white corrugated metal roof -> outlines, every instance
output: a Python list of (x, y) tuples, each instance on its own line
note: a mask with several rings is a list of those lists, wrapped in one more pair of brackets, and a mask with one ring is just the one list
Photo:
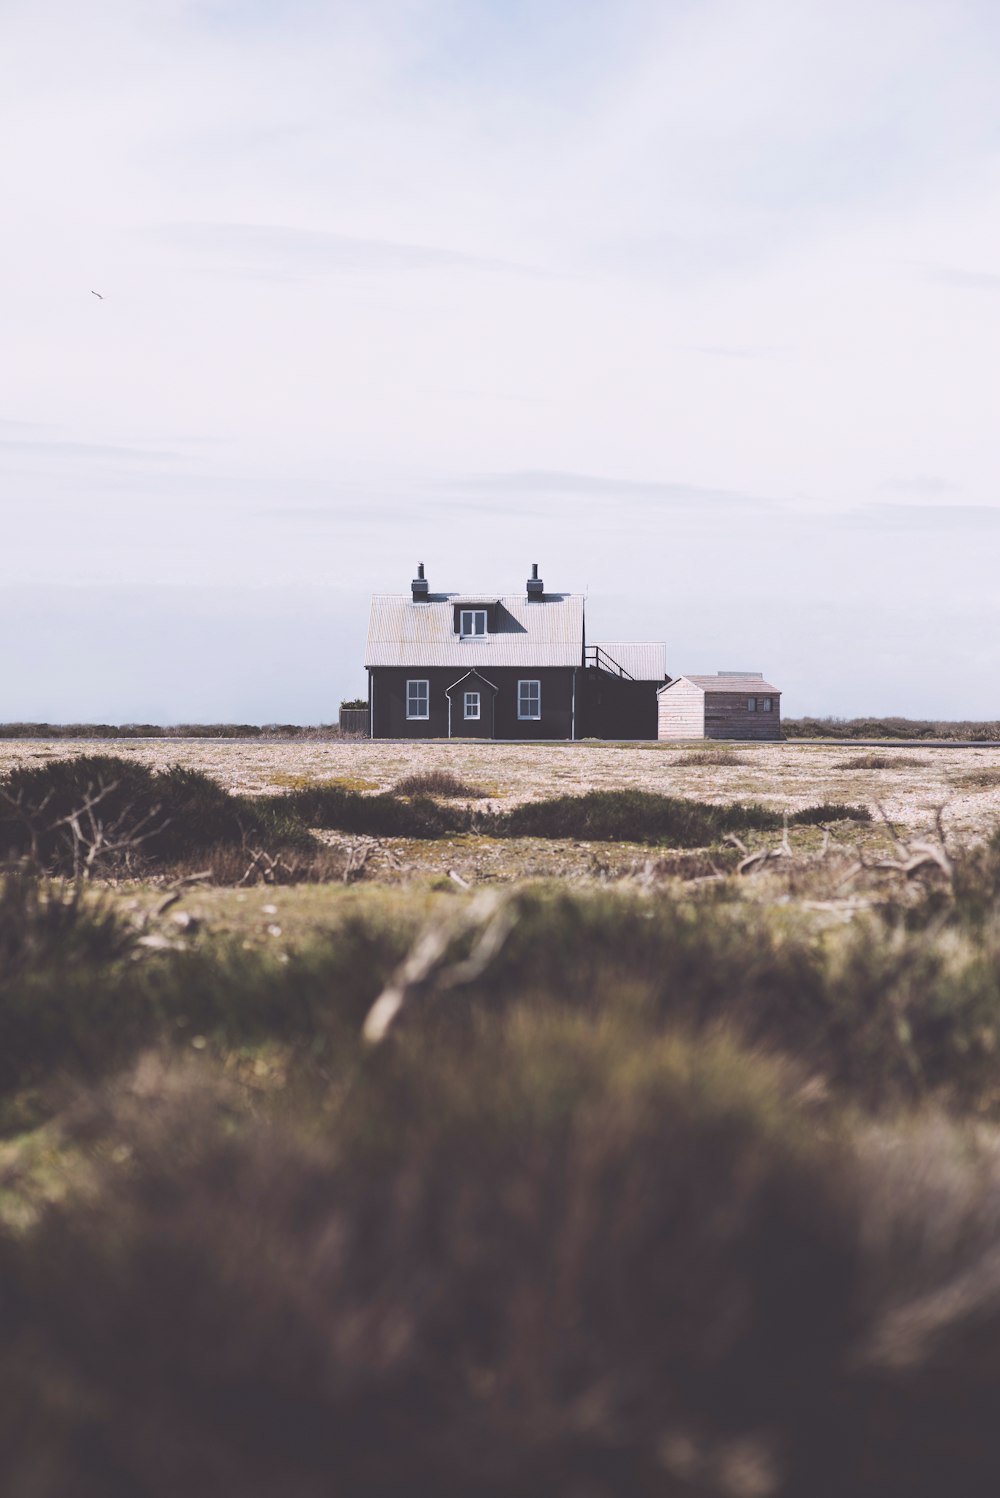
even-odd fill
[(665, 645), (661, 643), (633, 642), (594, 642), (598, 648), (613, 660), (634, 679), (640, 681), (662, 681), (666, 675), (665, 658)]
[(500, 628), (488, 636), (460, 639), (454, 628), (454, 605), (468, 601), (468, 595), (435, 593), (426, 602), (414, 603), (410, 595), (375, 595), (372, 599), (369, 631), (365, 657), (365, 667), (461, 666), (488, 671), (491, 666), (581, 666), (584, 628), (584, 595), (547, 593), (542, 601), (529, 601), (524, 594), (497, 596)]
[(680, 676), (659, 690), (666, 691), (680, 682), (686, 682), (694, 685), (707, 692), (753, 695), (760, 693), (781, 696), (781, 691), (758, 675), (743, 674), (733, 675), (720, 673), (716, 675), (692, 675)]

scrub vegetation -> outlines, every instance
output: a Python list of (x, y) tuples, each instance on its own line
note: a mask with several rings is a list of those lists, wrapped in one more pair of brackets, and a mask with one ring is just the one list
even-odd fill
[(787, 739), (814, 738), (841, 740), (866, 739), (965, 741), (1000, 741), (1000, 721), (958, 720), (914, 720), (900, 717), (843, 719), (806, 717), (798, 719), (782, 719), (782, 735)]
[[(94, 757), (9, 773), (0, 794), (0, 1218), (0, 1491), (12, 1498), (103, 1498), (109, 1494), (243, 1498), (410, 1498), (417, 1492), (449, 1498), (844, 1498), (932, 1498), (1000, 1489), (1000, 1441), (993, 1413), (1000, 1356), (1000, 835), (955, 842), (940, 819), (927, 832), (856, 819), (859, 808), (821, 805), (791, 818), (765, 806), (702, 803), (623, 788), (491, 810), (426, 786), (365, 795), (338, 786), (297, 786), (280, 796), (232, 796), (204, 775)], [(356, 819), (351, 838), (448, 846), (474, 818), (519, 851), (562, 837), (589, 843), (594, 877), (467, 888), (467, 880), (345, 878), (344, 853), (316, 843), (316, 830)], [(236, 872), (259, 854), (309, 864), (310, 887), (259, 888)], [(618, 839), (646, 844), (625, 878), (599, 872)]]

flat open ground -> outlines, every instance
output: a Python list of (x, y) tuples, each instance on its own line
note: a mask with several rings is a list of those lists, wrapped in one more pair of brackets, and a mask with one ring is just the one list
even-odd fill
[[(261, 742), (158, 739), (134, 740), (0, 742), (0, 773), (17, 764), (41, 765), (48, 760), (82, 754), (118, 754), (162, 769), (175, 763), (206, 772), (232, 792), (250, 794), (285, 790), (329, 780), (362, 792), (391, 789), (405, 776), (436, 769), (447, 770), (486, 793), (479, 805), (501, 807), (524, 801), (600, 789), (634, 788), (714, 802), (759, 802), (781, 811), (829, 802), (867, 805), (875, 819), (874, 824), (837, 823), (835, 840), (862, 848), (891, 847), (881, 812), (909, 838), (933, 828), (939, 809), (948, 838), (966, 842), (984, 838), (1000, 825), (1000, 748), (913, 747), (876, 749), (852, 744), (723, 745), (726, 763), (717, 763), (721, 746), (594, 743), (525, 745), (486, 743)], [(329, 832), (321, 834), (327, 843), (365, 851), (365, 878), (404, 883), (415, 877), (456, 875), (472, 884), (548, 877), (615, 878), (642, 870), (653, 851), (648, 846), (466, 836), (430, 841), (365, 837)], [(820, 841), (818, 828), (792, 829), (793, 846), (806, 852)], [(778, 834), (753, 834), (746, 841), (754, 849), (776, 842)], [(875, 756), (886, 768), (850, 768), (851, 762)], [(689, 872), (697, 872), (688, 853), (677, 855)]]
[[(905, 747), (874, 750), (851, 745), (776, 744), (732, 746), (730, 764), (680, 763), (720, 747), (594, 743), (527, 745), (488, 743), (258, 742), (161, 739), (80, 741), (0, 741), (0, 774), (15, 766), (83, 754), (110, 754), (137, 759), (159, 769), (176, 763), (206, 772), (232, 792), (255, 794), (331, 779), (361, 790), (389, 790), (406, 775), (442, 768), (484, 789), (497, 806), (598, 789), (633, 788), (712, 801), (753, 800), (789, 811), (825, 800), (882, 806), (890, 818), (913, 832), (929, 826), (942, 806), (946, 828), (964, 837), (985, 835), (1000, 822), (1000, 748)], [(849, 761), (875, 754), (889, 762), (886, 769), (848, 769)]]

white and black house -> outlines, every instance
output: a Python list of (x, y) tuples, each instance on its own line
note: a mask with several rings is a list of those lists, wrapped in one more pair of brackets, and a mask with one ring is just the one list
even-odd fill
[(657, 691), (666, 681), (663, 643), (586, 643), (585, 600), (582, 594), (546, 591), (536, 565), (521, 593), (431, 592), (421, 563), (408, 594), (373, 596), (365, 662), (369, 679), (370, 736), (377, 739), (474, 738), (513, 740), (579, 739), (584, 737), (657, 738)]

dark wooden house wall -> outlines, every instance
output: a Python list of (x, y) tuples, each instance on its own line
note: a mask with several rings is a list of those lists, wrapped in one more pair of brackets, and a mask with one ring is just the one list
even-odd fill
[[(493, 727), (493, 737), (500, 739), (538, 740), (571, 738), (573, 729), (574, 679), (584, 673), (574, 668), (519, 668), (506, 667), (482, 672), (496, 687)], [(371, 667), (372, 738), (428, 739), (449, 737), (447, 691), (464, 673), (457, 668)], [(463, 684), (452, 694), (453, 708), (452, 737), (488, 737), (489, 689), (470, 679), (469, 690), (481, 690), (483, 714), (487, 721), (466, 724), (461, 715)], [(538, 680), (541, 684), (541, 719), (524, 721), (517, 716), (519, 680)], [(406, 718), (406, 684), (409, 679), (429, 681), (429, 718), (423, 721)]]
[(663, 683), (626, 680), (595, 669), (583, 671), (583, 711), (578, 716), (578, 737), (614, 738), (626, 740), (653, 740), (657, 738), (658, 724), (657, 689)]

